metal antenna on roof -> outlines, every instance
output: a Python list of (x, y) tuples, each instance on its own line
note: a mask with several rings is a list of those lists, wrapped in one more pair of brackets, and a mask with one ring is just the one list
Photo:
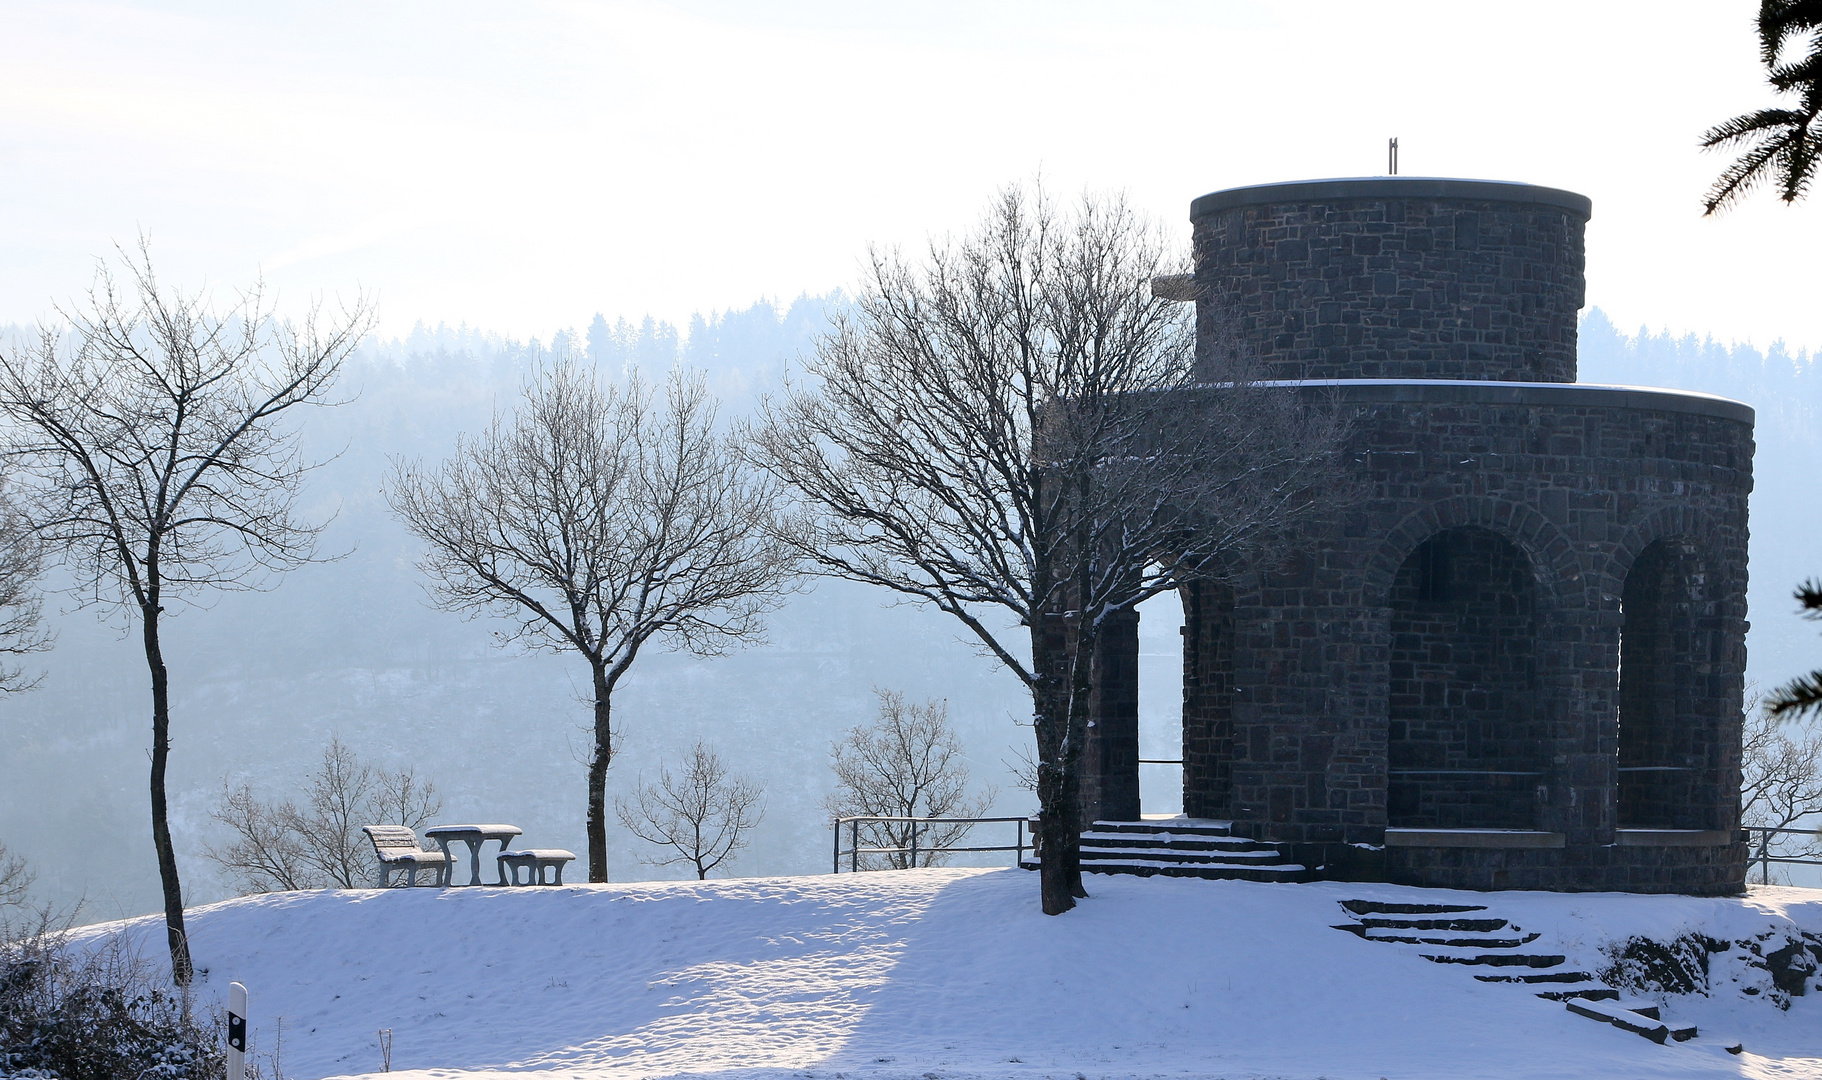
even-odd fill
[(1398, 140), (1395, 136), (1388, 140), (1388, 175), (1398, 175)]

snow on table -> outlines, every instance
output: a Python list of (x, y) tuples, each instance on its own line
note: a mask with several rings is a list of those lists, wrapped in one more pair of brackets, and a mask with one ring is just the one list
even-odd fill
[[(1464, 968), (1336, 931), (1343, 899), (1487, 904), (1587, 971), (1601, 964), (1600, 945), (1638, 933), (1666, 940), (1692, 930), (1725, 937), (1780, 923), (1822, 932), (1822, 890), (1759, 888), (1744, 899), (1521, 893), (1476, 894), (1347, 883), (1281, 884), (1153, 878), (1090, 878), (1092, 897), (1061, 918), (1037, 911), (1037, 876), (1016, 870), (936, 869), (812, 877), (510, 889), (322, 891), (248, 897), (196, 909), (188, 916), (196, 964), (211, 969), (205, 999), (236, 979), (249, 986), (255, 1041), (268, 1052), (283, 1017), (283, 1069), (296, 1078), (370, 1074), (380, 1067), (376, 1030), (393, 1030), (393, 1077), (496, 1078), (535, 1072), (582, 1078), (688, 1076), (858, 1078), (1193, 1077), (1822, 1077), (1822, 992), (1795, 999), (1788, 1013), (1732, 991), (1675, 1000), (1672, 1012), (1703, 1029), (1697, 1041), (1662, 1046), (1577, 1016), (1516, 986), (1476, 982)], [(126, 923), (156, 957), (163, 931), (155, 918)]]

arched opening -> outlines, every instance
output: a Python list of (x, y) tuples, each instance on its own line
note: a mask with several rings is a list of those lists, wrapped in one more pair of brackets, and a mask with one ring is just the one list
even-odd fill
[(1183, 813), (1184, 683), (1184, 603), (1175, 590), (1156, 595), (1138, 606), (1138, 744), (1140, 805), (1143, 815)]
[(1408, 557), (1396, 575), (1391, 596), (1391, 648), (1388, 693), (1388, 825), (1395, 827), (1446, 829), (1532, 829), (1552, 752), (1535, 703), (1536, 586), (1528, 560), (1518, 548), (1489, 529), (1465, 527), (1446, 530), (1424, 542)]
[(1185, 586), (1180, 593), (1182, 605), (1181, 686), (1182, 803), (1185, 815), (1200, 818), (1227, 818), (1231, 813), (1231, 770), (1234, 734), (1233, 708), (1234, 692), (1235, 597), (1231, 588), (1212, 581), (1198, 581)]
[(1671, 539), (1650, 543), (1633, 563), (1623, 585), (1621, 607), (1618, 767), (1618, 825), (1631, 828), (1696, 829), (1713, 828), (1710, 801), (1697, 798), (1706, 770), (1706, 746), (1712, 739), (1722, 705), (1717, 671), (1719, 636), (1704, 625), (1703, 576), (1693, 548)]

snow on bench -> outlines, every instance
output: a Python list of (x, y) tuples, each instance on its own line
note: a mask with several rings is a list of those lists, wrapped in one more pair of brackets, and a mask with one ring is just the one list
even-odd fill
[(422, 850), (414, 830), (404, 825), (366, 825), (361, 828), (373, 844), (379, 864), (380, 888), (392, 887), (390, 879), (392, 871), (401, 870), (407, 873), (407, 887), (416, 887), (419, 868), (436, 870), (432, 884), (440, 886), (449, 883), (450, 857), (443, 853)]

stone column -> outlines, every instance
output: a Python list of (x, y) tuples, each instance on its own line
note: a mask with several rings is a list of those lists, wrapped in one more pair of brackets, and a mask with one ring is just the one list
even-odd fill
[(1097, 820), (1139, 820), (1140, 814), (1138, 751), (1138, 712), (1139, 614), (1132, 609), (1113, 614), (1104, 620), (1093, 662), (1092, 680), (1095, 688), (1090, 699), (1091, 731), (1084, 753), (1083, 802), (1085, 823)]

